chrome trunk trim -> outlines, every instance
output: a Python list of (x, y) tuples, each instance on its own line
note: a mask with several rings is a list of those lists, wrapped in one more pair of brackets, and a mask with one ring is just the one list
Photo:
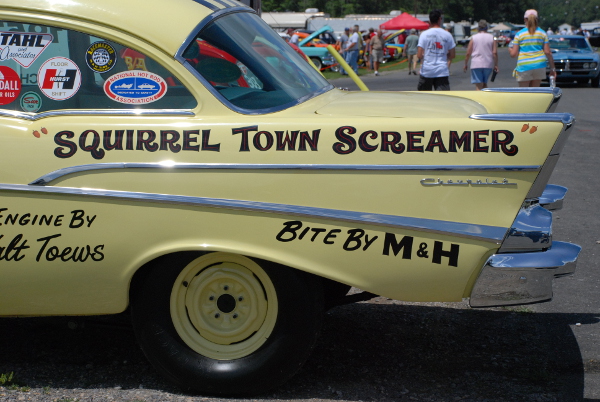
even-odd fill
[(527, 199), (537, 198), (541, 196), (556, 165), (559, 156), (571, 132), (575, 122), (574, 115), (567, 113), (541, 113), (537, 114), (495, 114), (473, 115), (469, 118), (481, 120), (529, 122), (533, 122), (537, 121), (544, 122), (562, 122), (563, 128), (556, 140), (552, 149), (535, 181), (526, 197)]
[(547, 251), (525, 253), (503, 254), (492, 255), (486, 262), (471, 292), (470, 307), (488, 307), (514, 305), (540, 302), (553, 299), (552, 286), (553, 279), (574, 273), (581, 247), (574, 244), (556, 241)]
[(413, 230), (478, 240), (499, 244), (507, 232), (507, 228), (501, 227), (446, 221), (390, 215), (293, 205), (244, 200), (226, 199), (164, 194), (133, 192), (85, 188), (53, 187), (12, 184), (0, 184), (0, 191), (35, 193), (39, 194), (66, 195), (103, 198), (169, 204), (248, 211), (253, 213), (280, 214), (288, 216), (298, 216), (313, 219), (324, 219)]
[(501, 247), (498, 252), (501, 253), (508, 253), (530, 251), (536, 251), (549, 248), (552, 244), (552, 213), (538, 204), (534, 204), (521, 208)]
[(562, 90), (557, 87), (552, 88), (540, 87), (524, 88), (517, 87), (513, 88), (486, 88), (482, 91), (491, 92), (516, 93), (545, 93), (552, 94), (553, 97), (547, 109), (547, 112), (550, 113), (554, 112), (559, 101), (562, 95)]
[(118, 169), (145, 169), (149, 170), (156, 169), (169, 171), (182, 169), (197, 170), (291, 170), (312, 171), (316, 170), (339, 171), (537, 171), (541, 167), (536, 165), (514, 166), (492, 166), (478, 165), (474, 166), (460, 165), (366, 165), (310, 164), (247, 164), (225, 163), (175, 163), (168, 161), (163, 162), (141, 163), (130, 162), (89, 164), (73, 166), (54, 171), (32, 181), (29, 185), (48, 185), (53, 181), (68, 175), (91, 171)]

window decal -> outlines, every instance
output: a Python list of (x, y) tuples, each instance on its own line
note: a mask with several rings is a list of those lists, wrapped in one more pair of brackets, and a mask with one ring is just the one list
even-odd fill
[(11, 103), (19, 96), (21, 89), (21, 80), (19, 76), (16, 71), (9, 67), (5, 66), (0, 66), (0, 105), (5, 105)]
[(167, 85), (164, 79), (158, 75), (151, 72), (136, 70), (131, 70), (115, 74), (106, 80), (104, 84), (104, 91), (108, 97), (120, 103), (133, 104), (144, 104), (153, 102), (163, 97), (166, 93), (167, 89)]
[(86, 50), (86, 61), (89, 68), (94, 71), (100, 73), (105, 73), (110, 71), (116, 64), (116, 50), (108, 43), (103, 41), (92, 43), (92, 45)]
[(0, 32), (0, 61), (4, 61), (12, 59), (27, 69), (31, 65), (53, 40), (53, 35), (44, 33), (7, 32)]
[(81, 73), (77, 65), (70, 59), (62, 57), (54, 57), (43, 63), (38, 72), (38, 85), (43, 94), (49, 98), (55, 100), (65, 100), (70, 98), (77, 93), (81, 84)]
[(35, 92), (30, 91), (22, 95), (20, 101), (20, 106), (23, 111), (33, 113), (39, 111), (42, 106), (42, 97)]

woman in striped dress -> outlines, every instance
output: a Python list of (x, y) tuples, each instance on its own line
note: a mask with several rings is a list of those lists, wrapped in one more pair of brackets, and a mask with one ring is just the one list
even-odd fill
[(509, 46), (509, 50), (511, 57), (518, 57), (517, 66), (513, 74), (516, 78), (520, 87), (539, 87), (542, 79), (546, 78), (546, 66), (548, 61), (550, 68), (550, 75), (556, 78), (556, 72), (547, 34), (543, 30), (538, 27), (538, 15), (536, 10), (530, 9), (525, 12), (524, 18), (526, 27), (517, 33), (514, 39)]

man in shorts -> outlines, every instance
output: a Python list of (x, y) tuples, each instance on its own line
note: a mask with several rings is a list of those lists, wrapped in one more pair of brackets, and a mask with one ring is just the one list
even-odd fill
[(371, 48), (371, 52), (373, 63), (374, 72), (375, 76), (379, 76), (378, 69), (383, 60), (383, 45), (384, 47), (383, 33), (381, 29), (378, 29), (376, 35), (372, 36), (370, 44)]
[(422, 60), (418, 89), (420, 91), (440, 90), (450, 90), (450, 87), (448, 78), (449, 74), (448, 61), (451, 61), (455, 56), (455, 44), (452, 35), (442, 28), (443, 18), (443, 13), (439, 10), (434, 10), (429, 14), (430, 24), (430, 28), (422, 33), (419, 39), (417, 57)]

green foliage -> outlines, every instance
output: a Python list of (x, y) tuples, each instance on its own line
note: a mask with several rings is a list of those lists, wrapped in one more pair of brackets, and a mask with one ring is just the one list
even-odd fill
[(412, 13), (427, 14), (434, 9), (441, 9), (444, 13), (446, 22), (468, 20), (475, 22), (481, 19), (485, 19), (489, 22), (501, 22), (506, 21), (522, 25), (525, 10), (533, 8), (538, 10), (540, 17), (540, 25), (544, 30), (550, 25), (554, 30), (559, 25), (565, 22), (578, 27), (582, 22), (588, 22), (600, 19), (600, 0), (514, 0), (508, 1), (486, 0), (342, 0), (262, 0), (263, 11), (303, 11), (308, 8), (317, 8), (321, 11), (328, 13), (333, 17), (342, 17), (348, 14), (388, 14), (393, 10), (400, 10)]
[(8, 386), (13, 385), (14, 376), (14, 372), (12, 372), (7, 374), (5, 373), (0, 374), (0, 386)]

